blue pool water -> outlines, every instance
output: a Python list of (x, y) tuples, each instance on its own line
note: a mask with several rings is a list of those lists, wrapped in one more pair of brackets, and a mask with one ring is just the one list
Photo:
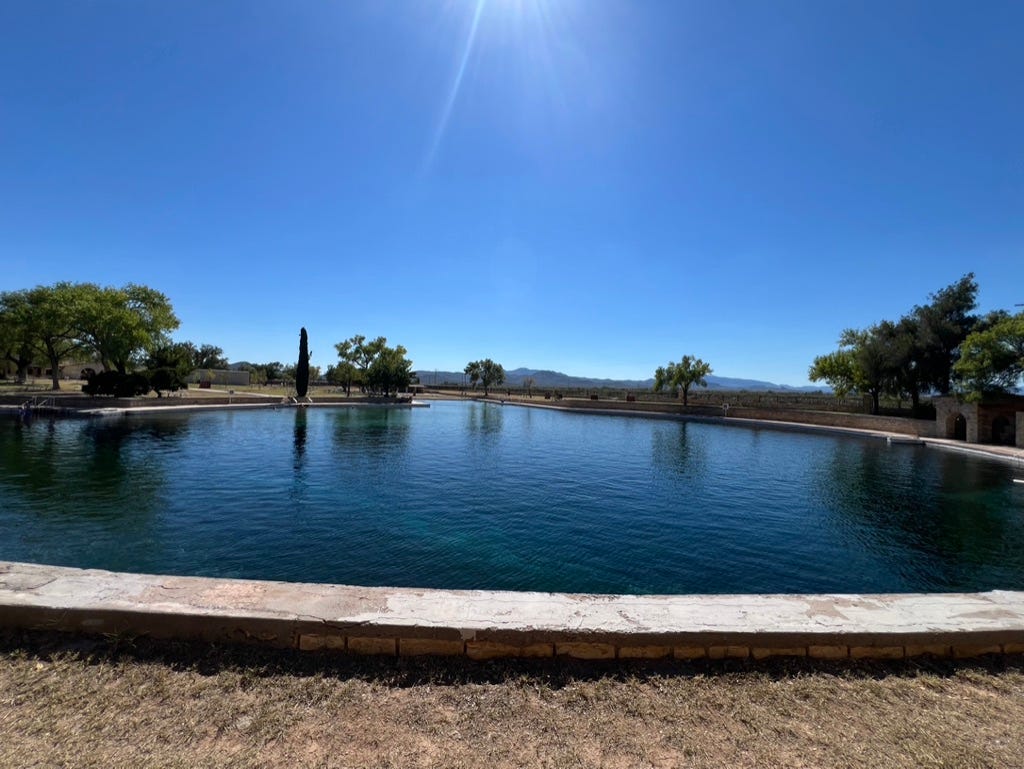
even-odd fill
[(438, 402), (425, 409), (297, 409), (207, 412), (76, 420), (0, 421), (0, 559), (130, 571), (373, 585), (624, 593), (886, 592), (1024, 589), (1024, 486), (1012, 483), (1013, 467), (941, 451), (855, 438), (656, 419), (609, 417), (467, 402)]

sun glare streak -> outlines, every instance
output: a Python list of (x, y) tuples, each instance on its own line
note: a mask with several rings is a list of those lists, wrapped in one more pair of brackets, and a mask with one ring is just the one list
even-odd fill
[(430, 146), (424, 161), (422, 170), (426, 172), (432, 165), (443, 138), (454, 107), (474, 44), (483, 10), (486, 0), (477, 0), (475, 9), (458, 68), (447, 97), (443, 111), (434, 132)]

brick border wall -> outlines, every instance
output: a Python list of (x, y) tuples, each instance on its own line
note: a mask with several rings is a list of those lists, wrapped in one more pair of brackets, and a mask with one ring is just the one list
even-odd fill
[(619, 596), (375, 588), (132, 574), (0, 561), (0, 626), (26, 629), (264, 645), (277, 648), (388, 656), (464, 656), (470, 659), (568, 657), (583, 659), (764, 659), (770, 657), (808, 657), (816, 659), (901, 659), (925, 655), (962, 658), (988, 654), (1024, 654), (1024, 593), (1003, 591), (978, 594), (729, 596)]
[[(560, 409), (568, 411), (632, 413), (641, 416), (652, 414), (660, 414), (709, 419), (733, 418), (794, 424), (808, 424), (818, 426), (895, 433), (912, 437), (935, 437), (935, 425), (934, 421), (826, 411), (815, 411), (788, 409), (762, 409), (750, 407), (728, 407), (691, 405), (687, 407), (681, 405), (644, 402), (603, 401), (568, 399), (540, 403), (530, 401), (508, 400), (507, 404)], [(490, 402), (500, 402), (500, 397), (492, 396), (484, 400)]]

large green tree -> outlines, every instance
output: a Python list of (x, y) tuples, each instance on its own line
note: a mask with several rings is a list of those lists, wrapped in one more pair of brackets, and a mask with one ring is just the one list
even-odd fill
[(411, 363), (407, 358), (407, 350), (400, 345), (389, 348), (386, 337), (380, 336), (368, 341), (364, 335), (356, 335), (335, 345), (339, 358), (339, 364), (328, 369), (328, 377), (331, 381), (344, 386), (347, 394), (351, 394), (351, 385), (357, 383), (370, 393), (389, 395), (407, 387), (412, 380)]
[(16, 380), (19, 384), (27, 383), (28, 368), (32, 362), (36, 351), (36, 336), (32, 319), (32, 307), (27, 290), (0, 292), (0, 355), (15, 366)]
[(340, 361), (337, 365), (329, 368), (328, 379), (334, 383), (344, 387), (347, 396), (350, 396), (353, 384), (365, 385), (365, 351), (363, 345), (365, 337), (361, 335), (357, 335), (334, 345)]
[(478, 380), (484, 388), (485, 398), (489, 393), (489, 388), (503, 384), (506, 377), (504, 367), (491, 359), (488, 358), (468, 363), (464, 371), (469, 377), (474, 389)]
[(1019, 386), (1024, 375), (1024, 312), (1011, 316), (1007, 315), (994, 321), (987, 328), (971, 333), (962, 343), (960, 356), (954, 367), (954, 375), (957, 389), (974, 401), (989, 393), (1010, 391)]
[(482, 374), (481, 361), (470, 361), (464, 369), (464, 374), (466, 374), (469, 380), (471, 387), (475, 390), (477, 384), (480, 380)]
[(864, 330), (848, 329), (840, 336), (840, 350), (815, 358), (808, 374), (812, 381), (826, 381), (838, 395), (854, 392), (871, 396), (873, 413), (878, 413), (881, 395), (886, 394), (900, 399), (909, 398), (916, 412), (922, 393), (933, 391), (947, 394), (951, 391), (953, 371), (965, 340), (972, 331), (984, 329), (998, 319), (998, 313), (986, 319), (974, 314), (978, 287), (970, 272), (956, 282), (929, 295), (929, 303), (919, 306), (896, 322), (884, 320)]
[(882, 323), (866, 330), (846, 329), (839, 338), (839, 351), (815, 358), (808, 375), (811, 381), (826, 381), (839, 397), (852, 392), (869, 395), (872, 400), (872, 414), (878, 414), (880, 409), (880, 395), (895, 391), (895, 366), (898, 353), (892, 343), (895, 325)]
[(953, 369), (959, 356), (960, 345), (974, 329), (980, 318), (971, 312), (976, 308), (978, 287), (973, 273), (969, 273), (956, 282), (930, 295), (930, 303), (913, 309), (918, 325), (918, 339), (921, 373), (923, 383), (945, 395), (951, 393)]
[(412, 362), (406, 358), (407, 350), (401, 345), (392, 348), (384, 344), (379, 350), (370, 364), (366, 374), (367, 384), (371, 391), (388, 396), (408, 387), (412, 379)]
[(190, 352), (192, 369), (223, 370), (227, 369), (230, 365), (228, 359), (224, 355), (222, 348), (209, 344), (202, 344), (197, 346), (190, 342), (187, 342)]
[(815, 358), (808, 374), (809, 380), (814, 382), (823, 381), (831, 388), (836, 396), (843, 397), (852, 392), (858, 392), (860, 379), (854, 352), (848, 348), (838, 350)]
[(154, 289), (136, 284), (129, 284), (121, 288), (103, 287), (93, 284), (79, 284), (73, 311), (77, 338), (90, 350), (94, 352), (106, 369), (126, 373), (146, 352), (169, 342), (168, 334), (179, 326), (179, 322), (167, 297)]
[(900, 319), (898, 323), (883, 322), (891, 344), (890, 361), (893, 368), (893, 380), (898, 398), (909, 397), (914, 412), (918, 410), (922, 391), (927, 388), (923, 364), (924, 352), (921, 341), (920, 321), (916, 315), (910, 314)]
[(664, 367), (659, 367), (655, 372), (653, 391), (661, 391), (667, 387), (674, 392), (682, 390), (684, 406), (688, 404), (688, 391), (695, 384), (701, 387), (707, 387), (706, 377), (712, 373), (711, 365), (698, 358), (685, 354), (678, 363), (670, 362)]
[(75, 332), (75, 317), (73, 311), (77, 301), (79, 290), (77, 285), (67, 282), (63, 282), (50, 286), (39, 286), (28, 291), (29, 318), (35, 348), (49, 363), (52, 390), (60, 390), (60, 369), (63, 362), (81, 353), (84, 349), (84, 345)]

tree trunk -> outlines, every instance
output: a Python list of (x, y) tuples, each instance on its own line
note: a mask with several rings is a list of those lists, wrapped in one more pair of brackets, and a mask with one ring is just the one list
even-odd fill
[(16, 357), (11, 354), (7, 354), (6, 359), (15, 365), (16, 369), (15, 382), (22, 385), (27, 384), (28, 374), (28, 367), (32, 360), (27, 357)]
[(684, 407), (688, 406), (688, 391), (689, 387), (688, 386), (684, 386), (682, 391), (683, 395)]
[(56, 391), (60, 391), (59, 370), (59, 356), (51, 349), (47, 351), (51, 367), (52, 385), (51, 390)]
[(879, 415), (880, 405), (880, 395), (879, 391), (871, 391), (872, 403), (872, 415)]

